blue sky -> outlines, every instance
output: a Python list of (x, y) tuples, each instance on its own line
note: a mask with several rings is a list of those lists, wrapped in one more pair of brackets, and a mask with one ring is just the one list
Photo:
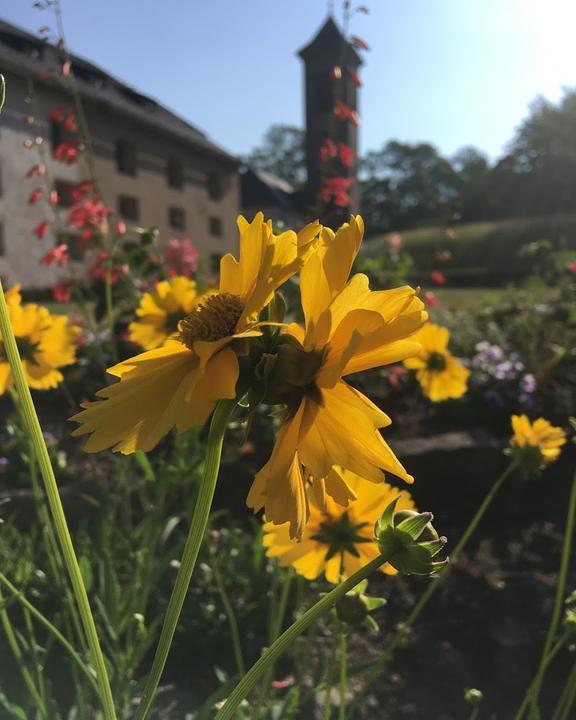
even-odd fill
[[(564, 87), (576, 87), (575, 0), (368, 0), (370, 15), (355, 14), (350, 31), (363, 37), (371, 47), (363, 69), (361, 151), (378, 148), (391, 138), (407, 141), (429, 140), (449, 155), (463, 145), (474, 144), (494, 158), (499, 156), (537, 94), (558, 101)], [(326, 18), (328, 0), (62, 0), (68, 47), (145, 93), (153, 96), (208, 133), (216, 141), (233, 153), (248, 153), (272, 123), (303, 125), (302, 66), (295, 52), (310, 40)], [(4, 0), (0, 16), (33, 32), (45, 24), (54, 25), (50, 12), (32, 9), (32, 0)], [(334, 0), (337, 19), (342, 2)]]

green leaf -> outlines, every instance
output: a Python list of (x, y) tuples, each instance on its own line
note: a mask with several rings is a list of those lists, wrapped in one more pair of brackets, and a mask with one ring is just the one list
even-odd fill
[(422, 533), (424, 529), (433, 519), (432, 513), (427, 512), (421, 513), (405, 519), (400, 522), (395, 529), (408, 533), (413, 540), (417, 540)]

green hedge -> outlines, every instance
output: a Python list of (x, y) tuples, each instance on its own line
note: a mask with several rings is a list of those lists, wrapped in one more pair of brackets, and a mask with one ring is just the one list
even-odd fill
[[(450, 227), (424, 228), (402, 232), (404, 250), (410, 253), (414, 261), (414, 272), (411, 279), (415, 281), (425, 280), (432, 269), (441, 270), (446, 276), (449, 284), (464, 286), (498, 286), (521, 280), (532, 272), (534, 265), (533, 259), (519, 257), (519, 252), (522, 247), (534, 241), (546, 240), (550, 242), (554, 250), (576, 250), (576, 215), (565, 215), (492, 222), (480, 222)], [(386, 249), (386, 234), (366, 240), (363, 252), (369, 257), (376, 257)], [(439, 262), (436, 258), (436, 253), (441, 250), (450, 250), (453, 258), (448, 262)]]

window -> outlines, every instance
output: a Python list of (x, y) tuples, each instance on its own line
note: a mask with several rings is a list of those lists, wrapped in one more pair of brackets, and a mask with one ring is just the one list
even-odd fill
[(212, 236), (217, 237), (222, 237), (222, 222), (220, 218), (214, 217), (209, 217), (209, 231)]
[(118, 198), (118, 214), (125, 220), (136, 222), (139, 222), (139, 202), (137, 198), (130, 196), (120, 195)]
[(131, 176), (135, 176), (137, 172), (137, 161), (136, 152), (134, 146), (131, 142), (124, 140), (118, 140), (116, 144), (116, 157), (117, 169), (120, 173)]
[(50, 120), (50, 131), (51, 147), (54, 151), (58, 146), (62, 144), (63, 140), (63, 130), (62, 123), (55, 120)]
[(207, 186), (208, 192), (210, 199), (217, 200), (221, 199), (223, 195), (223, 185), (221, 176), (217, 173), (212, 172), (207, 177)]
[(0, 257), (6, 256), (5, 255), (6, 248), (5, 245), (4, 232), (4, 228), (2, 223), (0, 223)]
[(56, 180), (54, 184), (55, 189), (58, 195), (58, 207), (64, 208), (68, 208), (72, 206), (72, 201), (70, 195), (70, 190), (78, 184), (60, 180)]
[(171, 228), (178, 230), (184, 230), (186, 225), (185, 213), (184, 209), (174, 206), (170, 206), (168, 213), (168, 217), (169, 223)]
[(68, 255), (70, 260), (73, 261), (80, 262), (84, 260), (84, 255), (85, 253), (84, 248), (80, 241), (79, 237), (75, 235), (69, 235), (66, 239), (68, 246)]
[(167, 180), (169, 187), (176, 189), (182, 189), (184, 185), (184, 176), (182, 163), (177, 159), (172, 157), (167, 160), (166, 168)]

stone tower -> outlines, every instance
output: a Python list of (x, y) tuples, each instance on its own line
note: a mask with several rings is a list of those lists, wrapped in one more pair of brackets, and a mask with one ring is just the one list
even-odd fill
[[(312, 41), (298, 53), (304, 62), (305, 80), (306, 152), (307, 174), (307, 198), (309, 206), (312, 210), (316, 210), (322, 179), (322, 166), (319, 153), (327, 137), (337, 143), (344, 143), (351, 148), (356, 159), (358, 143), (358, 128), (349, 122), (337, 120), (334, 116), (335, 104), (340, 100), (353, 111), (358, 110), (358, 89), (352, 78), (363, 61), (347, 41), (332, 17), (329, 17)], [(355, 159), (350, 168), (344, 169), (342, 175), (353, 178), (354, 182), (350, 186), (351, 205), (345, 213), (358, 211), (359, 197), (357, 182), (357, 163)], [(341, 68), (342, 79), (334, 79), (334, 68)]]

